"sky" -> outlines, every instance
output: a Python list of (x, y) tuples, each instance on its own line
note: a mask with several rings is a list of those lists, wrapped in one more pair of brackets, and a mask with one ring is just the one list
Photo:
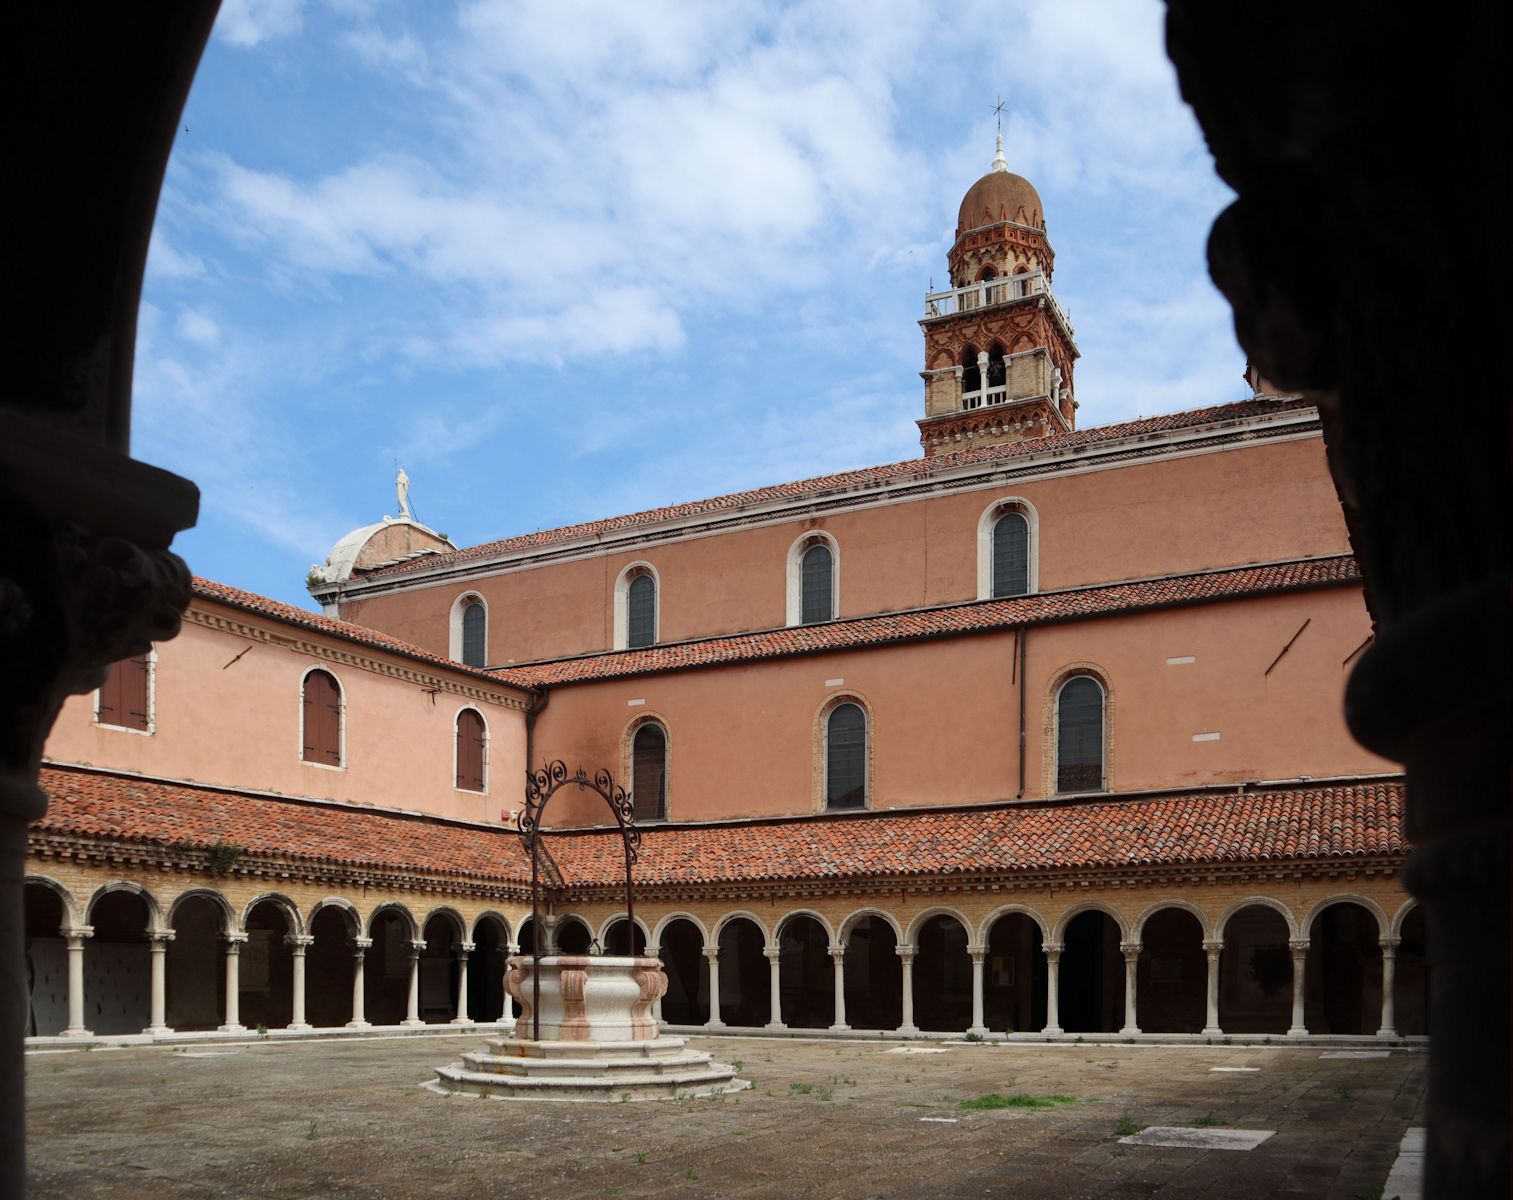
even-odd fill
[(565, 0), (408, 3), (382, 0), (224, 0), (175, 140), (151, 244), (136, 353), (133, 455), (194, 479), (203, 491), (199, 525), (174, 544), (196, 573), (310, 608), (304, 577), (345, 532), (395, 513), (395, 463), (408, 472), (415, 516), (461, 545), (920, 454), (923, 293), (944, 283), (958, 204), (993, 157), (997, 98), (1009, 167), (1036, 185), (1056, 255), (1055, 292), (1077, 329), (1080, 427), (1245, 398), (1242, 352), (1203, 262), (1207, 229), (1228, 200), (1163, 52), (1161, 0), (864, 0)]

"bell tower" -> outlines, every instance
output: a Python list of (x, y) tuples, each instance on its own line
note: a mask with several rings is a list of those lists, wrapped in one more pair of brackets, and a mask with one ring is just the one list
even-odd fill
[(1076, 403), (1072, 393), (1073, 365), (1078, 356), (1072, 327), (1050, 289), (1054, 262), (1040, 198), (1028, 181), (1008, 170), (1001, 134), (989, 171), (969, 188), (961, 204), (955, 240), (948, 255), (951, 289), (927, 294), (921, 325), (925, 341), (925, 417), (918, 421), (925, 455), (934, 456), (976, 447), (1024, 440), (1074, 428)]

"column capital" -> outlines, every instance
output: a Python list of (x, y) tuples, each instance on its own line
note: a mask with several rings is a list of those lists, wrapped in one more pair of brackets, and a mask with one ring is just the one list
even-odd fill
[(93, 926), (76, 926), (63, 929), (59, 933), (68, 940), (93, 938), (94, 930)]
[(348, 940), (349, 944), (356, 954), (361, 955), (373, 945), (373, 939), (368, 937), (355, 937)]
[(1385, 951), (1390, 951), (1394, 950), (1400, 946), (1402, 939), (1396, 936), (1384, 936), (1379, 939), (1379, 947)]
[(1043, 942), (1042, 950), (1048, 961), (1053, 963), (1059, 960), (1059, 958), (1064, 949), (1064, 944), (1056, 942)]
[(227, 953), (232, 954), (239, 953), (241, 946), (249, 940), (249, 935), (244, 932), (222, 933), (221, 938), (226, 944)]
[(411, 957), (418, 957), (427, 947), (427, 940), (423, 939), (412, 939), (408, 941), (408, 951)]
[(175, 939), (175, 930), (157, 930), (148, 932), (148, 938), (151, 948), (156, 949), (160, 947), (166, 949), (166, 944)]
[(827, 954), (834, 960), (838, 961), (844, 959), (846, 952), (846, 947), (842, 944), (835, 944), (827, 947)]
[(906, 964), (912, 964), (918, 950), (917, 945), (907, 944), (899, 944), (895, 946), (895, 952), (900, 959)]
[(969, 945), (966, 948), (971, 961), (975, 965), (980, 965), (985, 962), (988, 952), (988, 947), (984, 945)]
[(763, 949), (763, 955), (771, 962), (775, 962), (779, 961), (781, 955), (781, 951), (780, 947), (772, 947), (770, 946)]
[(285, 936), (284, 943), (293, 949), (294, 954), (303, 954), (308, 947), (314, 943), (314, 936), (303, 934), (291, 934)]
[(718, 961), (719, 953), (719, 946), (706, 946), (702, 948), (703, 957), (712, 962)]
[(1289, 939), (1289, 950), (1295, 955), (1307, 953), (1310, 946), (1310, 940), (1306, 938), (1299, 939)]
[(1136, 959), (1143, 948), (1143, 943), (1139, 942), (1121, 942), (1119, 946), (1121, 953), (1127, 961)]
[(649, 945), (645, 947), (642, 957), (660, 957), (662, 948), (658, 945)]
[(468, 941), (458, 943), (453, 946), (453, 951), (462, 954), (471, 954), (476, 948), (476, 943)]
[(1213, 956), (1220, 954), (1224, 948), (1224, 944), (1223, 940), (1203, 940), (1202, 947), (1208, 955)]

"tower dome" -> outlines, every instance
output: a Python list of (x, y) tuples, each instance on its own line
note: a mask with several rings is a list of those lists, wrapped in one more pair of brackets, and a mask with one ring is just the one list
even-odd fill
[(961, 204), (956, 232), (957, 239), (968, 231), (1007, 221), (1044, 231), (1045, 227), (1042, 204), (1034, 187), (1024, 178), (1008, 170), (1001, 135), (997, 140), (997, 151), (988, 172), (970, 187)]

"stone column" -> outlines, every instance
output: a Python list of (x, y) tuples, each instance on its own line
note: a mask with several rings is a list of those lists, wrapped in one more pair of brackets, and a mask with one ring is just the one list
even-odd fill
[(902, 967), (902, 1020), (897, 1032), (906, 1036), (918, 1035), (919, 1030), (914, 1023), (913, 1002), (913, 983), (912, 968), (917, 949), (913, 944), (902, 944), (895, 947), (895, 951), (901, 961)]
[(1127, 942), (1119, 944), (1125, 966), (1124, 979), (1125, 1020), (1119, 1034), (1128, 1037), (1140, 1034), (1137, 1015), (1137, 998), (1138, 960), (1142, 947), (1141, 942)]
[(408, 959), (409, 963), (406, 1017), (400, 1023), (404, 1026), (420, 1026), (424, 1024), (419, 1015), (419, 959), (426, 946), (425, 939), (415, 939), (408, 942)]
[(167, 945), (174, 937), (173, 931), (158, 931), (149, 934), (150, 967), (151, 971), (150, 998), (150, 1021), (144, 1032), (156, 1035), (173, 1032), (166, 1024), (166, 955)]
[(225, 1023), (219, 1027), (219, 1031), (236, 1033), (245, 1032), (245, 1028), (239, 1021), (239, 956), (241, 947), (249, 940), (247, 933), (230, 933), (223, 935), (226, 944), (225, 957)]
[(557, 916), (550, 914), (541, 916), (541, 929), (532, 931), (541, 950), (542, 955), (550, 955), (559, 953), (556, 938)]
[(770, 1019), (766, 1026), (770, 1030), (783, 1030), (787, 1028), (782, 1020), (781, 1005), (780, 947), (769, 946), (764, 948), (763, 952), (769, 963), (770, 1005)]
[(1305, 1019), (1305, 968), (1307, 952), (1310, 944), (1308, 939), (1293, 939), (1288, 942), (1292, 960), (1293, 976), (1292, 985), (1292, 1012), (1291, 1025), (1286, 1036), (1302, 1038), (1308, 1036)]
[(1059, 1024), (1059, 962), (1064, 946), (1058, 943), (1044, 943), (1043, 949), (1047, 962), (1047, 1007), (1046, 1024), (1043, 1031), (1046, 1035), (1057, 1035), (1063, 1032)]
[(451, 1023), (460, 1025), (472, 1023), (468, 1009), (468, 975), (469, 955), (475, 948), (475, 942), (461, 942), (455, 949), (459, 964), (457, 1013)]
[(1222, 1032), (1219, 1020), (1219, 999), (1220, 961), (1224, 943), (1221, 939), (1202, 942), (1207, 958), (1206, 997), (1206, 1018), (1202, 1034), (1206, 1036), (1219, 1036)]
[(1397, 1040), (1399, 1036), (1395, 1028), (1395, 952), (1401, 941), (1400, 937), (1382, 937), (1379, 942), (1382, 961), (1382, 1007), (1381, 1026), (1377, 1032), (1377, 1037), (1382, 1040), (1392, 1041)]
[(306, 957), (308, 947), (314, 943), (313, 935), (286, 935), (285, 942), (291, 947), (292, 987), (292, 1000), (291, 1019), (287, 1028), (291, 1030), (307, 1030), (311, 1028), (306, 1018)]
[(347, 1028), (366, 1028), (370, 1027), (365, 1017), (365, 976), (364, 967), (366, 950), (372, 946), (372, 938), (358, 937), (351, 940), (354, 968), (351, 1013), (351, 1018), (347, 1024)]
[[(504, 992), (504, 1009), (499, 1015), (499, 1028), (513, 1033), (515, 1027), (515, 1002), (507, 987)], [(511, 941), (504, 949), (504, 973), (507, 977), (510, 972), (510, 955), (520, 954), (520, 947)]]
[(705, 1028), (716, 1029), (726, 1028), (720, 1016), (719, 951), (718, 946), (711, 947), (707, 946), (703, 948), (703, 953), (708, 962), (709, 1002), (709, 1016)]
[(68, 1024), (61, 1036), (84, 1038), (93, 1036), (85, 1024), (84, 989), (85, 940), (93, 936), (93, 927), (79, 926), (62, 931), (67, 941), (68, 961)]
[[(653, 1002), (650, 1013), (651, 1017), (660, 1027), (663, 1023), (662, 1002), (662, 996), (658, 996)], [(648, 944), (645, 950), (645, 956), (661, 959), (661, 947)]]
[(984, 968), (987, 949), (986, 945), (969, 945), (967, 949), (971, 960), (972, 970), (972, 990), (971, 1025), (967, 1032), (985, 1038), (988, 1032), (984, 1017)]
[(828, 952), (832, 960), (834, 976), (834, 1021), (830, 1029), (837, 1032), (846, 1030), (850, 1028), (846, 1021), (844, 960), (846, 950), (844, 945), (838, 944), (829, 947)]

